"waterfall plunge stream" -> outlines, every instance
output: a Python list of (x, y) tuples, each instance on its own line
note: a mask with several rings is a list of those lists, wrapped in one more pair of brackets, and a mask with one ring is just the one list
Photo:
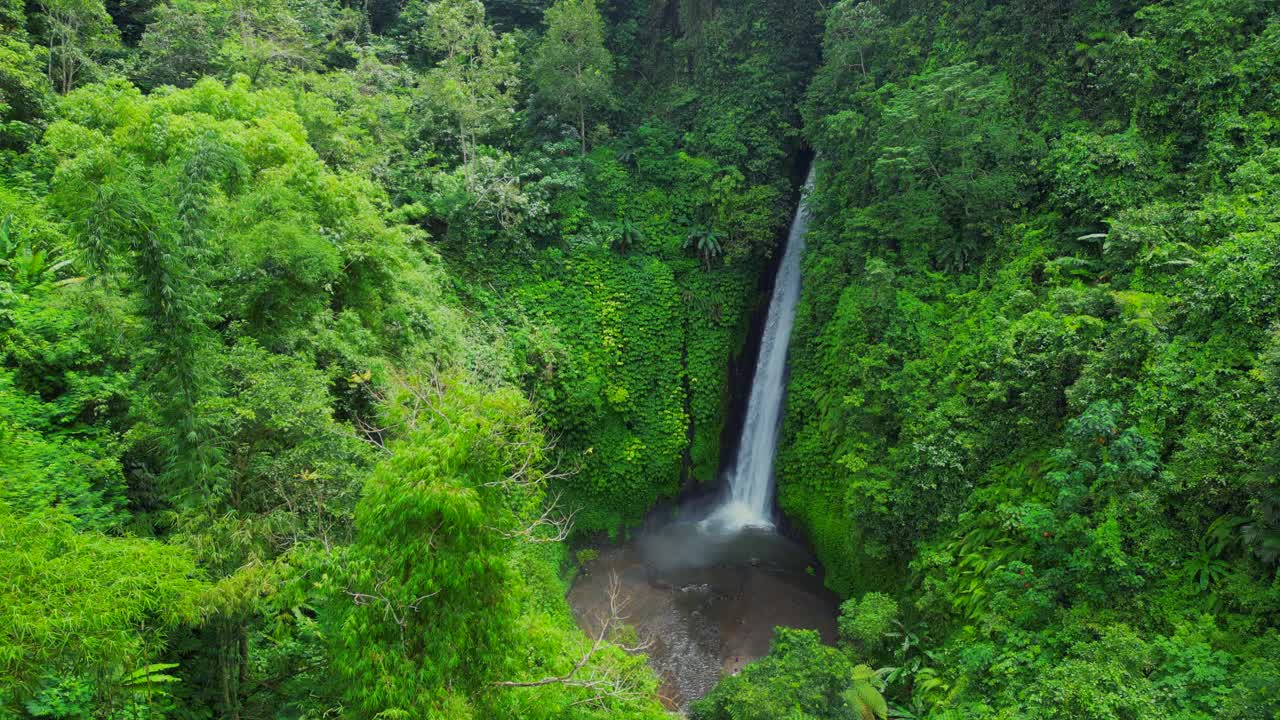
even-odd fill
[(600, 543), (598, 558), (583, 565), (567, 597), (579, 624), (590, 636), (600, 632), (601, 620), (612, 608), (615, 581), (627, 606), (627, 620), (641, 637), (652, 641), (647, 658), (661, 679), (661, 695), (672, 709), (681, 709), (707, 693), (724, 674), (732, 674), (767, 652), (776, 626), (816, 629), (826, 642), (834, 642), (837, 598), (824, 588), (813, 557), (803, 546), (773, 529), (773, 463), (785, 391), (786, 359), (800, 285), (800, 263), (807, 224), (806, 205), (801, 199), (778, 268), (765, 321), (736, 460), (725, 475), (728, 486), (713, 504), (693, 498), (679, 507), (654, 510), (643, 531), (626, 543)]
[[(772, 499), (774, 464), (785, 394), (787, 358), (800, 290), (801, 274), (800, 260), (804, 250), (808, 221), (806, 198), (802, 195), (790, 229), (784, 253), (778, 269), (764, 327), (736, 460), (728, 477), (729, 491), (721, 505), (706, 521), (708, 527), (734, 530), (746, 527), (772, 528)], [(805, 194), (813, 186), (812, 168), (804, 187)]]

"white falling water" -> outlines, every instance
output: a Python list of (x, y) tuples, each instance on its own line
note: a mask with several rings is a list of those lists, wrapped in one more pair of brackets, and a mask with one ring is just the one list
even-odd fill
[[(730, 473), (728, 495), (707, 521), (713, 528), (733, 530), (749, 527), (772, 528), (771, 512), (774, 460), (782, 416), (787, 356), (800, 288), (801, 275), (800, 260), (804, 250), (808, 219), (806, 198), (802, 196), (790, 229), (783, 257), (778, 268), (762, 338), (736, 461)], [(804, 188), (805, 195), (813, 184), (812, 168)]]

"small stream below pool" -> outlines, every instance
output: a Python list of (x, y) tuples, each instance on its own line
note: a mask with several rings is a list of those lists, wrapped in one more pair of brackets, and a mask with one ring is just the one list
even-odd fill
[(635, 627), (640, 638), (653, 642), (646, 652), (661, 681), (660, 694), (671, 709), (685, 709), (689, 702), (708, 694), (722, 675), (737, 672), (743, 665), (766, 654), (776, 625), (818, 630), (826, 642), (834, 642), (837, 598), (823, 587), (812, 556), (803, 546), (769, 529), (747, 527), (733, 532), (709, 531), (697, 522), (676, 522), (648, 532), (631, 542), (600, 548), (598, 559), (585, 564), (568, 597), (578, 623), (588, 635), (598, 631), (601, 616), (607, 616), (611, 573), (619, 578), (621, 594), (627, 601), (625, 622)]

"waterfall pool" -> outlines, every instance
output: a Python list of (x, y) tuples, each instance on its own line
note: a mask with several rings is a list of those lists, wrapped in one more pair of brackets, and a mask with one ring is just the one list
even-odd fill
[(834, 642), (838, 598), (824, 588), (815, 572), (816, 562), (803, 546), (769, 529), (748, 527), (736, 530), (710, 528), (700, 522), (677, 522), (647, 532), (629, 543), (600, 547), (598, 558), (585, 565), (567, 597), (578, 623), (590, 635), (598, 631), (601, 617), (608, 612), (611, 578), (617, 576), (619, 596), (625, 600), (625, 623), (634, 626), (639, 637), (652, 643), (645, 652), (661, 681), (660, 693), (671, 709), (680, 709), (709, 692), (723, 675), (737, 672), (747, 663), (766, 654), (776, 626), (816, 629), (827, 643)]

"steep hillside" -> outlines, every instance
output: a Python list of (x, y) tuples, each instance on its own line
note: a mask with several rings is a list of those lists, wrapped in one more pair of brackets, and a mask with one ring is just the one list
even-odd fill
[(1271, 717), (1280, 706), (1277, 563), (1280, 533), (1276, 460), (1280, 445), (1277, 302), (1280, 298), (1280, 94), (1280, 19), (1272, 2), (1192, 0), (1154, 3), (840, 2), (825, 15), (824, 61), (805, 99), (806, 134), (819, 154), (815, 214), (793, 354), (791, 394), (779, 467), (781, 505), (810, 532), (834, 588), (845, 594), (888, 593), (901, 603), (901, 630), (866, 650), (895, 669), (888, 690), (907, 709), (927, 717)]

